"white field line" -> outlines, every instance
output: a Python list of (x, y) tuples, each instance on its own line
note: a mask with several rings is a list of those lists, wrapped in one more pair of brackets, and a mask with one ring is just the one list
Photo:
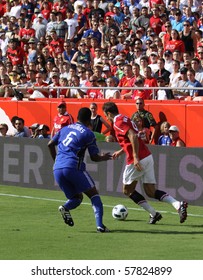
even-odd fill
[[(54, 199), (50, 198), (36, 197), (30, 196), (18, 195), (12, 194), (0, 193), (0, 196), (12, 197), (17, 198), (31, 199), (35, 200), (50, 201), (64, 203), (64, 200)], [(140, 208), (134, 208), (128, 207), (129, 210), (138, 211), (145, 211), (144, 209)], [(160, 211), (158, 212), (164, 213), (173, 214), (177, 215), (179, 213), (175, 212), (165, 211)], [(203, 217), (203, 215), (193, 214), (188, 214), (188, 216), (195, 217)], [(103, 204), (103, 206), (109, 208), (114, 208), (112, 207), (114, 206), (110, 205)], [(91, 206), (91, 203), (83, 203), (81, 204)]]

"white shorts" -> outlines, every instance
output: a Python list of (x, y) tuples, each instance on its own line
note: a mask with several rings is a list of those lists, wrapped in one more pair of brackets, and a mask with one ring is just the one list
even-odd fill
[(142, 171), (137, 171), (137, 170), (134, 165), (135, 164), (126, 165), (123, 175), (123, 183), (124, 185), (128, 185), (132, 183), (134, 181), (140, 181), (141, 184), (145, 183), (149, 183), (156, 184), (155, 174), (154, 169), (154, 161), (152, 155), (150, 155), (145, 158), (139, 161), (143, 169)]

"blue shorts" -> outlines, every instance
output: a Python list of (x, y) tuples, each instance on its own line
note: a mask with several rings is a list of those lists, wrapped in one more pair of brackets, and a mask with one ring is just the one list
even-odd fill
[(65, 195), (69, 200), (77, 194), (84, 192), (95, 186), (95, 184), (93, 180), (87, 171), (82, 171), (74, 169), (68, 168), (61, 168), (63, 169), (58, 169), (54, 170), (54, 176), (56, 181), (61, 189), (65, 194)]

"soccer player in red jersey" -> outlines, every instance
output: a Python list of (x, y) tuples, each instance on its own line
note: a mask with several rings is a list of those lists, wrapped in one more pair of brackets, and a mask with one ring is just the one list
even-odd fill
[(183, 201), (178, 201), (167, 193), (161, 190), (157, 190), (155, 187), (155, 182), (154, 163), (152, 155), (145, 143), (138, 137), (138, 130), (135, 124), (132, 123), (130, 119), (126, 116), (119, 113), (118, 108), (116, 104), (112, 102), (106, 102), (102, 107), (104, 114), (108, 120), (112, 122), (116, 137), (121, 147), (120, 150), (113, 153), (113, 159), (118, 158), (121, 154), (126, 153), (126, 166), (123, 175), (123, 193), (148, 212), (150, 213), (150, 218), (149, 223), (154, 224), (162, 218), (162, 215), (153, 208), (148, 203), (142, 194), (138, 193), (135, 189), (138, 181), (143, 185), (145, 192), (149, 197), (157, 199), (161, 201), (169, 203), (178, 211), (180, 218), (180, 223), (182, 223), (186, 220), (187, 216), (187, 203)]
[(54, 118), (53, 124), (54, 122), (53, 128), (51, 133), (51, 137), (53, 137), (61, 128), (73, 123), (74, 121), (74, 120), (71, 114), (69, 114), (66, 110), (66, 103), (62, 101), (61, 100), (58, 104), (57, 109), (58, 109), (58, 113)]

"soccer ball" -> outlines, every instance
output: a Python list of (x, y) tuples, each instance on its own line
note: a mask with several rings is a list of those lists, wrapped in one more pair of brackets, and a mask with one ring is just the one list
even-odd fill
[(126, 207), (123, 205), (119, 204), (119, 205), (114, 206), (112, 210), (112, 214), (113, 218), (117, 219), (118, 220), (124, 220), (126, 219), (128, 215), (128, 211), (127, 207)]

